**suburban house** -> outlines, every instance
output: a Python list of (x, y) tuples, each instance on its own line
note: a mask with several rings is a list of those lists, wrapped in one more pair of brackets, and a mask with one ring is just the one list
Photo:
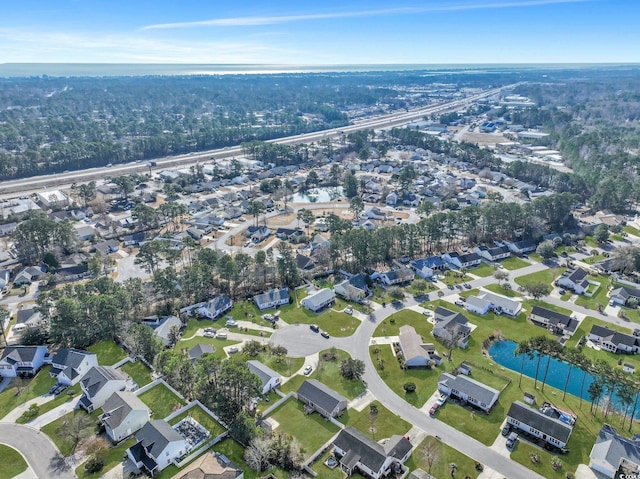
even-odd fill
[(467, 319), (463, 314), (448, 310), (447, 308), (438, 307), (434, 316), (436, 322), (432, 334), (446, 343), (454, 341), (457, 346), (462, 348), (466, 348), (468, 344), (468, 339), (471, 333), (471, 329)]
[(124, 376), (116, 369), (110, 366), (93, 366), (80, 381), (80, 386), (83, 393), (78, 404), (89, 413), (103, 406), (106, 401), (111, 395), (117, 391), (122, 391), (126, 389), (126, 381)]
[(505, 242), (506, 246), (510, 249), (510, 251), (518, 255), (520, 255), (535, 251), (537, 246), (536, 243), (531, 240), (522, 240), (515, 242)]
[(511, 256), (511, 250), (506, 246), (502, 246), (488, 247), (484, 245), (475, 248), (474, 251), (481, 256), (481, 258), (489, 262), (497, 262), (503, 259), (505, 259)]
[(380, 276), (381, 281), (387, 286), (398, 285), (410, 283), (414, 279), (415, 275), (414, 271), (409, 268), (405, 267), (399, 267), (383, 273)]
[(347, 300), (355, 301), (362, 300), (370, 294), (370, 290), (367, 283), (367, 274), (361, 273), (350, 277), (334, 286), (334, 290), (335, 294), (340, 296)]
[(607, 327), (597, 325), (593, 325), (590, 332), (589, 331), (588, 339), (610, 352), (615, 353), (627, 353), (634, 354), (640, 352), (640, 337), (619, 332), (612, 330)]
[(18, 311), (16, 315), (16, 323), (11, 330), (15, 333), (20, 333), (24, 332), (28, 328), (33, 328), (38, 327), (42, 325), (42, 317), (41, 313), (34, 308), (26, 308)]
[(390, 206), (394, 206), (397, 204), (398, 200), (398, 195), (394, 192), (392, 192), (387, 195), (385, 199), (385, 203)]
[(571, 290), (577, 294), (582, 294), (589, 289), (588, 273), (583, 268), (577, 268), (575, 269), (569, 269), (558, 278), (556, 282), (558, 286)]
[(313, 293), (301, 300), (301, 304), (305, 306), (308, 309), (314, 312), (317, 312), (326, 307), (335, 304), (335, 294), (333, 290), (329, 288), (323, 288)]
[(32, 266), (28, 266), (23, 269), (15, 276), (14, 281), (14, 286), (20, 286), (24, 285), (29, 284), (40, 279), (44, 274), (43, 268), (39, 267)]
[(470, 296), (465, 303), (465, 309), (471, 312), (482, 315), (488, 313), (491, 309), (497, 314), (506, 314), (513, 317), (517, 316), (523, 307), (520, 302), (512, 300), (508, 298), (494, 293), (486, 292), (482, 292), (477, 296)]
[(316, 411), (324, 417), (329, 418), (340, 416), (346, 410), (348, 401), (347, 399), (324, 384), (314, 379), (306, 379), (298, 389), (297, 394), (298, 399), (310, 410)]
[(43, 367), (47, 350), (47, 346), (9, 346), (4, 349), (0, 358), (0, 376), (10, 378), (18, 376), (33, 376)]
[(247, 236), (249, 236), (252, 242), (257, 243), (262, 241), (267, 238), (271, 234), (271, 230), (265, 226), (261, 226), (255, 227), (252, 226), (247, 229)]
[(295, 259), (297, 268), (303, 271), (309, 271), (313, 270), (316, 266), (315, 260), (312, 258), (301, 254), (297, 254)]
[(406, 436), (393, 435), (383, 446), (353, 427), (347, 427), (340, 431), (333, 444), (334, 452), (339, 459), (340, 468), (349, 476), (359, 472), (374, 479), (378, 479), (387, 476), (392, 470), (399, 469), (411, 455), (412, 445)]
[(102, 407), (103, 412), (99, 419), (100, 423), (105, 427), (105, 432), (113, 442), (119, 442), (142, 428), (150, 419), (149, 409), (134, 393), (125, 391), (116, 391), (108, 398)]
[(442, 360), (437, 353), (433, 344), (429, 343), (424, 343), (420, 335), (418, 335), (413, 326), (407, 325), (402, 325), (399, 330), (399, 343), (407, 367), (428, 367), (433, 363), (440, 364)]
[(640, 289), (634, 288), (627, 286), (618, 286), (610, 291), (609, 296), (611, 300), (615, 303), (619, 305), (626, 305), (627, 301), (632, 298), (640, 302)]
[(480, 255), (474, 252), (461, 254), (457, 252), (450, 252), (442, 255), (442, 259), (459, 269), (462, 268), (471, 268), (477, 266), (481, 263), (482, 259)]
[(146, 238), (146, 232), (139, 232), (128, 235), (123, 236), (123, 244), (125, 247), (132, 246), (141, 246), (145, 242)]
[(127, 450), (127, 455), (137, 468), (146, 470), (153, 477), (187, 452), (187, 443), (185, 439), (164, 420), (154, 420), (148, 422), (136, 433), (135, 437), (137, 442)]
[(58, 382), (69, 386), (76, 384), (91, 368), (98, 365), (97, 357), (95, 353), (74, 349), (63, 348), (57, 351), (52, 360), (52, 366), (50, 371), (50, 375), (58, 380)]
[(575, 331), (579, 323), (577, 320), (573, 319), (569, 316), (549, 309), (534, 305), (528, 318), (535, 324), (546, 328), (554, 334), (565, 335), (572, 335)]
[(255, 295), (253, 299), (258, 309), (262, 310), (277, 307), (277, 306), (289, 304), (290, 300), (289, 290), (286, 286), (278, 289), (274, 289), (261, 294)]
[(182, 321), (177, 317), (172, 315), (163, 317), (154, 316), (144, 319), (142, 323), (149, 326), (153, 329), (155, 334), (162, 342), (165, 347), (169, 347), (175, 333), (171, 330), (179, 332), (183, 327)]
[(447, 373), (443, 373), (438, 383), (438, 390), (443, 393), (470, 404), (487, 413), (490, 412), (500, 396), (500, 392), (493, 388), (485, 385), (463, 374), (454, 375)]
[(236, 464), (224, 455), (217, 452), (209, 451), (193, 461), (187, 466), (179, 471), (172, 479), (244, 479), (244, 471)]
[(264, 395), (280, 386), (282, 377), (277, 373), (259, 361), (255, 360), (249, 360), (246, 364), (251, 372), (260, 378), (262, 387), (261, 393)]
[(201, 305), (197, 308), (197, 312), (199, 315), (213, 320), (219, 317), (227, 311), (231, 309), (233, 305), (233, 302), (229, 296), (225, 295), (220, 295), (205, 303)]
[(573, 425), (558, 418), (547, 415), (537, 409), (531, 407), (519, 401), (514, 401), (507, 414), (507, 423), (516, 429), (532, 435), (545, 441), (551, 445), (560, 448), (565, 448), (573, 429)]
[(304, 235), (304, 231), (300, 229), (278, 228), (275, 233), (277, 237), (283, 240), (287, 240), (291, 242), (295, 241), (299, 237)]
[(193, 362), (201, 358), (205, 354), (212, 354), (216, 351), (213, 346), (209, 344), (198, 344), (188, 350), (188, 356), (190, 361)]
[(88, 278), (91, 276), (87, 263), (81, 263), (75, 265), (63, 267), (56, 270), (54, 274), (54, 279), (57, 281), (76, 281), (81, 279)]
[(434, 275), (436, 271), (441, 271), (447, 269), (446, 263), (438, 256), (431, 256), (433, 257), (424, 258), (416, 260), (411, 261), (410, 265), (418, 276), (425, 279), (430, 279)]
[(590, 454), (590, 458), (589, 467), (608, 478), (627, 477), (637, 477), (640, 472), (640, 437), (636, 434), (632, 439), (619, 435), (614, 427), (604, 423), (600, 431)]

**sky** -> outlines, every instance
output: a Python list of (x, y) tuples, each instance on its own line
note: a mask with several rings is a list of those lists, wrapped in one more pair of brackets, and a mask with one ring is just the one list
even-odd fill
[(640, 0), (324, 0), (312, 2), (307, 0), (41, 0), (4, 1), (0, 21), (0, 63), (20, 62), (35, 63), (167, 63), (313, 65), (380, 64), (560, 63), (640, 63)]

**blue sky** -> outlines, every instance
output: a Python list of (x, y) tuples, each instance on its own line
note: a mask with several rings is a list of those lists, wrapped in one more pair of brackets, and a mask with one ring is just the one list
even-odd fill
[(319, 2), (282, 0), (263, 1), (247, 0), (152, 0), (22, 0), (4, 3), (0, 20), (0, 62), (159, 63), (252, 63), (320, 65), (343, 64), (392, 64), (598, 62), (640, 62), (640, 0), (397, 0), (391, 1), (371, 0), (323, 0)]

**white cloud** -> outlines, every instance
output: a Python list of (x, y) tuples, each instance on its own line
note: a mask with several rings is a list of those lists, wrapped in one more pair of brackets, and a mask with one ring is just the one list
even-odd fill
[(407, 15), (434, 12), (450, 12), (472, 10), (510, 8), (539, 6), (570, 3), (583, 3), (592, 0), (512, 0), (483, 3), (453, 3), (449, 2), (444, 4), (421, 7), (403, 7), (384, 9), (328, 13), (315, 13), (298, 15), (233, 17), (187, 22), (179, 22), (148, 25), (141, 28), (143, 30), (175, 29), (205, 27), (243, 27), (271, 25), (303, 21), (348, 18), (395, 15)]

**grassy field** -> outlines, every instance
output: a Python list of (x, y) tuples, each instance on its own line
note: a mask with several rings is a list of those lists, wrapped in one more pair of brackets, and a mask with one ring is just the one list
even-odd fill
[[(574, 469), (567, 469), (566, 464), (561, 470), (556, 471), (552, 468), (551, 463), (552, 454), (537, 447), (532, 445), (525, 441), (519, 439), (511, 454), (511, 458), (517, 462), (533, 470), (544, 477), (550, 479), (554, 478), (565, 479), (567, 471), (573, 472)], [(541, 462), (535, 463), (531, 460), (531, 454), (538, 454)], [(560, 455), (559, 459), (564, 463), (565, 456)]]
[(140, 400), (146, 404), (150, 409), (154, 419), (162, 419), (168, 416), (174, 411), (185, 405), (185, 402), (177, 396), (163, 384), (158, 384), (139, 396)]
[(28, 466), (26, 462), (18, 451), (10, 447), (0, 443), (0, 479), (10, 479), (18, 475), (26, 470)]
[(349, 410), (339, 419), (342, 423), (355, 428), (371, 437), (377, 441), (384, 438), (388, 438), (394, 435), (405, 435), (411, 428), (411, 424), (401, 419), (387, 409), (377, 401), (373, 401), (370, 406), (372, 405), (376, 407), (378, 411), (374, 424), (374, 431), (371, 430), (371, 423), (369, 415), (370, 407), (366, 407), (361, 411)]
[(632, 226), (628, 225), (623, 227), (623, 231), (629, 234), (640, 237), (640, 231), (636, 228)]
[[(461, 275), (450, 270), (446, 270), (444, 274), (444, 279), (443, 277), (442, 282), (448, 286), (453, 286), (467, 282), (472, 281), (471, 277), (467, 275)], [(471, 273), (475, 270), (470, 270)]]
[(532, 283), (539, 282), (544, 283), (548, 285), (552, 285), (553, 281), (560, 275), (566, 271), (566, 268), (556, 267), (558, 268), (550, 268), (534, 273), (528, 275), (522, 276), (515, 278), (516, 283), (521, 286), (525, 286)]
[(76, 468), (75, 473), (79, 479), (90, 479), (99, 478), (122, 462), (122, 458), (126, 453), (126, 449), (134, 445), (136, 441), (135, 438), (131, 437), (117, 446), (118, 447), (110, 447), (105, 455), (103, 468), (99, 471), (93, 474), (86, 472), (84, 468), (84, 464), (81, 464)]
[(600, 283), (600, 286), (594, 295), (590, 297), (580, 295), (575, 302), (577, 305), (596, 310), (599, 304), (605, 307), (609, 301), (607, 294), (608, 290), (609, 278), (603, 275), (589, 275), (588, 278), (591, 281), (596, 281)]
[(96, 421), (102, 412), (100, 408), (89, 415), (84, 411), (79, 410), (73, 411), (59, 418), (42, 428), (42, 432), (49, 436), (64, 456), (70, 456), (74, 451), (74, 447), (73, 440), (65, 430), (65, 425), (74, 418), (75, 415), (81, 415), (87, 417), (87, 425), (82, 431), (83, 438), (86, 439), (95, 433), (96, 427)]
[(272, 413), (270, 417), (279, 423), (275, 431), (289, 434), (297, 438), (298, 441), (304, 450), (304, 456), (307, 457), (317, 450), (335, 434), (339, 431), (339, 428), (331, 422), (325, 420), (320, 414), (316, 413), (305, 415), (304, 410), (304, 406), (301, 402), (291, 398), (281, 405), (277, 410)]
[(488, 264), (483, 262), (478, 266), (469, 271), (472, 274), (481, 277), (487, 277), (491, 276), (495, 273), (496, 269), (494, 266)]
[(497, 284), (491, 284), (483, 287), (485, 289), (500, 295), (512, 298), (521, 296), (521, 294), (516, 291), (510, 290), (506, 290), (501, 286)]
[(224, 432), (224, 427), (222, 426), (204, 411), (201, 407), (196, 405), (185, 412), (175, 417), (169, 423), (172, 427), (186, 417), (190, 416), (210, 432), (212, 438), (215, 437)]
[(243, 362), (250, 360), (255, 360), (259, 361), (276, 372), (283, 376), (289, 376), (295, 373), (304, 364), (304, 358), (296, 358), (288, 357), (278, 358), (277, 356), (270, 354), (269, 350), (267, 347), (265, 352), (261, 352), (257, 357), (251, 357), (241, 352), (235, 355), (236, 360)]
[(328, 385), (337, 392), (341, 394), (349, 399), (353, 399), (365, 391), (365, 388), (361, 380), (349, 380), (344, 378), (340, 373), (340, 362), (351, 357), (347, 352), (340, 350), (333, 350), (337, 356), (335, 360), (323, 360), (323, 353), (327, 353), (331, 350), (325, 350), (320, 352), (320, 358), (318, 366), (312, 373), (310, 377)]
[(175, 349), (178, 350), (188, 350), (199, 344), (209, 344), (214, 347), (214, 351), (213, 355), (221, 358), (225, 358), (226, 354), (223, 348), (232, 345), (239, 344), (239, 342), (235, 341), (213, 338), (206, 338), (202, 336), (198, 336), (187, 340), (182, 340), (177, 343)]
[(331, 448), (330, 448), (317, 459), (312, 468), (316, 473), (318, 478), (327, 479), (344, 479), (344, 472), (338, 467), (331, 469), (323, 463), (329, 456), (333, 456), (333, 452)]
[[(505, 259), (500, 262), (504, 268), (511, 271), (526, 267), (526, 266), (530, 266), (530, 263), (520, 258), (513, 256)], [(531, 257), (531, 255), (528, 256)]]
[[(454, 463), (458, 466), (455, 477), (464, 477), (477, 478), (479, 473), (475, 468), (476, 463), (474, 460), (436, 439), (432, 436), (428, 436), (414, 451), (405, 464), (411, 471), (420, 468), (434, 476), (440, 478), (450, 477), (451, 473), (448, 465)], [(434, 457), (431, 469), (425, 456), (426, 451), (431, 451)]]
[(395, 313), (380, 323), (374, 332), (373, 337), (396, 336), (398, 335), (400, 326), (405, 325), (410, 325), (414, 327), (417, 333), (421, 335), (427, 342), (433, 328), (433, 325), (427, 321), (427, 317), (424, 315), (414, 311), (405, 309)]
[(123, 359), (127, 356), (123, 349), (112, 341), (104, 340), (93, 345), (88, 348), (89, 351), (95, 353), (99, 364), (105, 366), (112, 365)]
[(50, 366), (45, 366), (34, 378), (30, 379), (13, 378), (10, 384), (5, 390), (0, 393), (0, 420), (16, 407), (34, 398), (47, 394), (49, 390), (57, 381), (49, 375)]
[(281, 318), (290, 324), (316, 324), (323, 330), (328, 332), (331, 336), (340, 337), (344, 337), (352, 335), (360, 324), (360, 321), (348, 314), (331, 310), (325, 310), (318, 314), (311, 311), (304, 307), (290, 308), (286, 311), (282, 308)]
[(122, 366), (120, 369), (127, 374), (136, 382), (139, 387), (143, 387), (144, 385), (148, 384), (152, 381), (151, 376), (151, 371), (145, 364), (140, 361), (134, 362), (129, 362)]

